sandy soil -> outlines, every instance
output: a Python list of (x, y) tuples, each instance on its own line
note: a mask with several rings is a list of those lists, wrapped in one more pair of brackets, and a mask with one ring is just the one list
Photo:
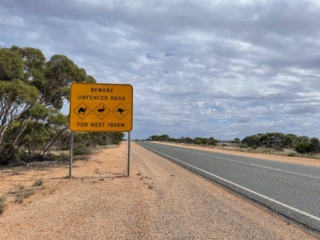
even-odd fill
[[(0, 169), (0, 196), (7, 193), (6, 208), (0, 218), (0, 239), (178, 239), (315, 239), (310, 235), (231, 194), (199, 176), (141, 147), (133, 142), (131, 150), (131, 177), (125, 177), (127, 169), (127, 146), (125, 142), (116, 148), (101, 149), (85, 161), (78, 161), (74, 163), (72, 179), (65, 178), (68, 174), (68, 165), (61, 165), (29, 167), (11, 169)], [(20, 204), (16, 202), (16, 194), (22, 186), (33, 189), (34, 194), (26, 199)], [(44, 179), (44, 185), (36, 187), (31, 186), (40, 178)]]

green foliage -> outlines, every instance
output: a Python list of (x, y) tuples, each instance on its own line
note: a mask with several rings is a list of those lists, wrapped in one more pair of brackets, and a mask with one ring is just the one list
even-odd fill
[(168, 136), (170, 135), (164, 134), (160, 136), (159, 137), (159, 141), (168, 141), (170, 137)]
[(15, 201), (21, 204), (22, 202), (23, 204), (24, 199), (29, 197), (30, 196), (34, 194), (34, 190), (26, 187), (24, 186), (20, 186), (18, 190), (15, 194), (16, 194), (16, 199)]
[(309, 151), (313, 153), (318, 153), (320, 148), (320, 143), (318, 138), (314, 138), (314, 137), (310, 139), (309, 147)]
[(152, 137), (151, 135), (149, 139), (152, 141), (159, 141), (159, 136), (157, 135), (152, 135)]
[[(194, 137), (193, 143), (199, 145), (206, 145), (210, 143), (210, 139), (200, 137), (196, 137), (195, 139)], [(212, 145), (215, 144), (216, 146), (216, 142), (212, 137), (211, 141), (212, 139)]]
[(47, 155), (46, 153), (46, 157), (45, 155), (47, 161), (57, 161), (59, 162), (68, 161), (70, 156), (69, 155), (69, 154), (62, 153), (58, 154), (56, 154), (48, 153)]
[[(20, 149), (25, 153), (25, 147), (28, 151), (28, 160), (32, 159), (35, 155), (35, 150), (40, 150), (40, 159), (44, 156), (55, 143), (57, 140), (61, 140), (61, 144), (65, 144), (66, 135), (64, 133), (68, 127), (68, 117), (60, 113), (64, 101), (69, 99), (70, 85), (74, 82), (85, 82), (96, 83), (95, 79), (91, 76), (87, 75), (84, 69), (80, 68), (64, 55), (55, 55), (47, 62), (41, 50), (33, 48), (20, 48), (14, 45), (10, 48), (0, 48), (0, 164), (6, 164), (13, 159), (21, 157), (25, 161), (25, 155), (21, 156), (16, 152)], [(123, 139), (116, 134), (113, 141), (119, 142)]]
[(23, 68), (24, 64), (21, 58), (15, 53), (6, 48), (1, 48), (0, 51), (0, 80), (5, 81), (10, 81), (15, 79), (18, 80), (18, 79), (22, 80), (23, 78)]
[(209, 145), (213, 146), (217, 146), (218, 140), (217, 140), (212, 137), (210, 137), (208, 143)]
[[(319, 139), (315, 138), (311, 138), (304, 136), (298, 136), (294, 134), (285, 134), (274, 132), (272, 133), (268, 133), (264, 134), (260, 133), (259, 134), (245, 137), (242, 141), (242, 144), (246, 144), (248, 146), (258, 146), (256, 147), (262, 146), (272, 148), (277, 151), (283, 151), (283, 148), (294, 148), (299, 153), (318, 153), (320, 150), (320, 144)], [(244, 147), (241, 144), (240, 147)]]
[(280, 151), (278, 152), (283, 151), (283, 148), (277, 145), (273, 147), (275, 151)]
[(298, 143), (295, 147), (295, 150), (299, 153), (308, 153), (310, 148), (309, 145), (311, 145), (307, 142), (300, 142), (302, 143)]
[(8, 111), (10, 111), (12, 107), (13, 108), (24, 107), (24, 105), (30, 106), (34, 106), (33, 105), (39, 97), (39, 93), (36, 88), (32, 86), (27, 84), (20, 80), (13, 80), (11, 81), (0, 81), (0, 96), (1, 106)]
[(247, 148), (249, 147), (245, 144), (241, 144), (240, 143), (239, 148)]
[(234, 138), (234, 141), (232, 141), (236, 144), (240, 144), (240, 139), (238, 138)]
[(193, 143), (197, 145), (201, 145), (202, 143), (202, 139), (198, 137), (194, 139)]
[(268, 133), (261, 135), (259, 140), (260, 144), (265, 146), (268, 147), (284, 147), (289, 145), (292, 143), (292, 139), (284, 134), (275, 132), (276, 133)]
[(297, 157), (297, 154), (292, 152), (290, 153), (286, 156), (293, 157)]
[(308, 138), (309, 141), (308, 142), (306, 137), (304, 137), (303, 140), (296, 144), (295, 149), (298, 153), (303, 153), (301, 154), (310, 153), (318, 153), (320, 148), (320, 143), (318, 138), (312, 138), (310, 139)]
[(113, 144), (119, 144), (123, 139), (125, 135), (123, 132), (81, 132), (79, 133), (75, 133), (74, 138), (74, 142), (76, 143), (80, 143), (86, 146), (108, 145)]
[(73, 155), (87, 155), (92, 153), (92, 151), (84, 145), (82, 144), (78, 144), (78, 145), (74, 147), (73, 151)]
[(65, 56), (61, 55), (54, 55), (46, 65), (45, 74), (45, 80), (37, 83), (39, 89), (42, 94), (40, 101), (45, 104), (61, 110), (63, 103), (63, 99), (69, 99), (69, 86), (74, 82), (85, 82), (87, 81), (92, 82), (96, 82), (92, 77), (87, 75), (84, 69), (80, 68), (76, 65), (69, 59)]
[(26, 47), (27, 48), (20, 48), (16, 46), (12, 46), (10, 50), (14, 53), (18, 55), (23, 62), (23, 66), (24, 76), (23, 78), (25, 82), (28, 82), (33, 83), (40, 80), (40, 79), (44, 79), (44, 75), (43, 72), (45, 68), (46, 60), (42, 52), (38, 49)]
[(260, 137), (257, 135), (253, 135), (245, 137), (242, 141), (243, 144), (247, 144), (246, 145), (251, 147), (252, 146), (260, 146)]

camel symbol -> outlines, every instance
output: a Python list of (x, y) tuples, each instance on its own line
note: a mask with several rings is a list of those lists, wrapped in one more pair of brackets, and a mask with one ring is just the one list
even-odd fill
[(121, 108), (118, 108), (116, 112), (119, 112), (122, 116), (122, 114), (125, 110)]
[(100, 116), (101, 114), (104, 115), (102, 113), (105, 111), (104, 104), (103, 107), (97, 110), (99, 113)]
[(83, 108), (81, 107), (78, 111), (79, 116), (81, 112), (83, 115), (85, 115), (85, 113), (87, 109), (88, 108)]

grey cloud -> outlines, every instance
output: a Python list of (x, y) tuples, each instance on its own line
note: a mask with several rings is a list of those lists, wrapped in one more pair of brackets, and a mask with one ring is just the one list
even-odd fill
[(319, 105), (318, 106), (304, 105), (306, 106), (301, 106), (295, 107), (286, 112), (288, 114), (294, 115), (309, 114), (316, 114), (320, 112)]
[[(65, 54), (101, 82), (129, 83), (134, 86), (134, 123), (133, 138), (146, 138), (154, 134), (166, 133), (173, 137), (188, 136), (212, 136), (223, 139), (233, 137), (242, 137), (259, 132), (275, 131), (302, 132), (306, 135), (312, 133), (312, 129), (319, 127), (319, 123), (307, 118), (304, 114), (312, 113), (314, 117), (320, 117), (320, 113), (313, 108), (319, 103), (318, 93), (320, 89), (319, 52), (319, 36), (320, 8), (311, 1), (255, 1), (244, 3), (236, 1), (129, 1), (125, 3), (116, 1), (79, 1), (71, 0), (63, 1), (30, 0), (0, 0), (0, 27), (2, 31), (0, 38), (0, 45), (7, 47), (13, 45), (37, 47), (45, 53), (47, 58), (57, 53)], [(209, 124), (207, 119), (217, 119), (219, 123)], [(302, 127), (303, 122), (311, 123), (311, 127)], [(19, 19), (15, 24), (4, 19)]]

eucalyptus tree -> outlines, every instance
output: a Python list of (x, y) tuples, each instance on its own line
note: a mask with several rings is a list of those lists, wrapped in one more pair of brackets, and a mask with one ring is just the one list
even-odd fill
[[(8, 160), (15, 152), (24, 140), (28, 139), (29, 144), (35, 137), (40, 125), (42, 125), (50, 137), (43, 145), (42, 154), (45, 154), (55, 141), (68, 127), (67, 116), (62, 115), (60, 111), (65, 101), (69, 100), (70, 85), (74, 82), (87, 82), (94, 83), (95, 79), (91, 76), (87, 75), (84, 69), (80, 68), (64, 55), (54, 55), (47, 63), (43, 54), (39, 49), (31, 48), (20, 48), (14, 45), (10, 48), (0, 48), (0, 156), (0, 163)], [(7, 131), (12, 125), (11, 135), (6, 138)], [(4, 147), (4, 143), (5, 139), (9, 139), (8, 146)], [(29, 137), (23, 136), (25, 133)], [(28, 131), (25, 130), (28, 126)]]

